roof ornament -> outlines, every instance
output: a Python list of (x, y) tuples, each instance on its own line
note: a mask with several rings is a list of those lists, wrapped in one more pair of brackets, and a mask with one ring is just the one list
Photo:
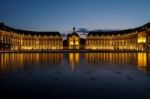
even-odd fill
[(75, 31), (75, 27), (73, 27), (73, 31)]

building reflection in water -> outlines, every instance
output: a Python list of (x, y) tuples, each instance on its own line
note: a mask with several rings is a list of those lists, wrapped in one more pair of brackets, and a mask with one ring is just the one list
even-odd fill
[[(1, 53), (0, 56), (0, 72), (2, 72), (19, 69), (30, 67), (39, 68), (37, 67), (54, 66), (55, 64), (57, 65), (63, 62), (63, 58), (65, 58), (63, 53), (26, 53)], [(150, 53), (83, 53), (84, 57), (81, 58), (87, 62), (85, 63), (92, 64), (104, 63), (117, 64), (128, 64), (137, 65), (137, 68), (140, 70), (145, 72), (148, 71), (148, 66), (150, 65), (150, 61), (148, 61), (150, 58)], [(75, 71), (76, 67), (76, 66), (79, 62), (80, 56), (82, 56), (78, 53), (70, 53), (68, 54), (68, 58), (69, 66), (70, 66), (72, 71)]]
[[(115, 63), (113, 64), (117, 63), (116, 64), (122, 63), (120, 64), (126, 64), (131, 63), (129, 64), (136, 62), (136, 53), (86, 53), (85, 55), (86, 61), (89, 63), (93, 63), (91, 64), (96, 63), (101, 63), (99, 62), (104, 63)], [(134, 62), (133, 60), (134, 58)]]
[(69, 58), (69, 63), (71, 67), (71, 70), (74, 71), (75, 71), (75, 68), (77, 67), (75, 67), (78, 62), (79, 64), (79, 53), (69, 53), (69, 57), (68, 60)]
[(137, 63), (138, 69), (145, 72), (146, 70), (147, 72), (147, 65), (148, 67), (147, 62), (148, 59), (146, 58), (148, 58), (146, 53), (138, 53), (138, 57), (137, 61), (138, 59)]
[(29, 53), (3, 53), (1, 54), (0, 55), (0, 71), (2, 72), (9, 71), (17, 69), (24, 68), (28, 67), (29, 65), (36, 68), (39, 66), (41, 67), (44, 66), (49, 66), (49, 64), (60, 64), (62, 62), (63, 58), (63, 53), (48, 53), (50, 54), (44, 53), (31, 53), (33, 54)]
[(148, 64), (150, 64), (147, 60), (150, 58), (150, 54), (146, 53), (85, 53), (85, 59), (88, 64), (92, 64), (103, 63), (120, 64), (130, 64), (137, 65), (137, 68), (142, 71), (146, 72), (148, 68)]

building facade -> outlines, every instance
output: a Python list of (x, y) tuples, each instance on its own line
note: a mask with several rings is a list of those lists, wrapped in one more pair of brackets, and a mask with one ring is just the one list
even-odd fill
[(102, 31), (98, 32), (89, 32), (86, 38), (85, 50), (86, 49), (99, 50), (139, 50), (141, 51), (146, 50), (150, 50), (150, 23), (147, 24), (141, 27), (133, 29), (126, 30), (120, 31), (103, 32)]
[(62, 37), (59, 32), (37, 32), (21, 30), (11, 28), (1, 23), (0, 26), (0, 50), (46, 50), (65, 49), (77, 49), (96, 50), (126, 50), (141, 51), (145, 51), (149, 50), (150, 52), (150, 23), (147, 24), (137, 28), (119, 31), (114, 31), (106, 32), (102, 31), (98, 32), (93, 31), (89, 32), (85, 39), (81, 38), (75, 30), (75, 28), (73, 28), (73, 32), (67, 36), (67, 40), (63, 41)]
[(63, 41), (61, 36), (59, 32), (39, 32), (27, 31), (14, 29), (7, 26), (2, 23), (0, 25), (0, 50), (50, 50), (59, 49), (63, 49)]
[(68, 49), (80, 49), (80, 39), (79, 35), (75, 32), (75, 28), (73, 28), (73, 32), (70, 34), (68, 34), (67, 39), (68, 45)]

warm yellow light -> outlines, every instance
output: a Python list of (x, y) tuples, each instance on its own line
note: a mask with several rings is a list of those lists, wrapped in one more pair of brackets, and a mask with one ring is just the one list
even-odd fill
[(76, 65), (79, 61), (79, 53), (69, 53), (69, 61), (72, 71), (76, 70), (75, 69), (75, 63)]
[(77, 41), (76, 40), (75, 45), (79, 45), (79, 42)]
[(31, 47), (25, 47), (27, 46), (20, 48), (26, 50), (31, 50), (33, 48)]
[(95, 47), (93, 47), (93, 50), (98, 49)]
[(70, 45), (74, 45), (73, 41), (70, 41)]
[(56, 47), (52, 47), (53, 50), (57, 48)]
[(138, 43), (146, 43), (146, 37), (141, 37), (139, 38), (138, 39)]
[(72, 71), (74, 71), (74, 64), (75, 66), (74, 59), (74, 53), (69, 53), (69, 62), (71, 66)]
[(143, 42), (146, 43), (146, 37), (144, 40), (143, 38)]
[(71, 64), (74, 60), (74, 54), (73, 53), (69, 53), (69, 62), (71, 62)]
[(78, 63), (79, 61), (79, 53), (75, 53), (75, 63)]
[(21, 47), (21, 49), (27, 50), (31, 50), (33, 48), (31, 47), (23, 46), (25, 47)]
[(138, 65), (137, 63), (139, 69), (143, 71), (145, 71), (145, 70), (147, 66), (147, 57), (146, 53), (138, 53), (138, 63), (137, 61)]

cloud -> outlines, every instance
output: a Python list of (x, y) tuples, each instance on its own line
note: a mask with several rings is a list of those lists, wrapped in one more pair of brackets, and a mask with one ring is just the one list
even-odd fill
[(92, 30), (89, 32), (108, 32), (119, 31), (118, 29), (113, 29), (115, 30), (109, 29), (98, 29), (96, 30)]
[(85, 33), (89, 32), (88, 29), (84, 28), (78, 28), (77, 32), (81, 32)]

